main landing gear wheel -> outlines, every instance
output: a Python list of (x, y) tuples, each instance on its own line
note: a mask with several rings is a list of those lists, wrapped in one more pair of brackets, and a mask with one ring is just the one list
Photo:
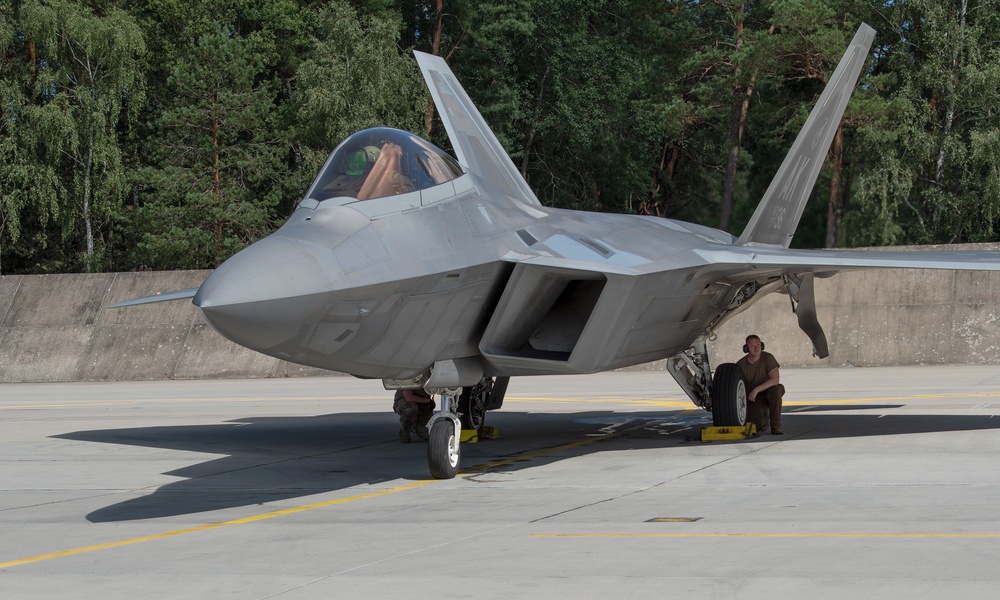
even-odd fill
[(479, 383), (474, 386), (464, 389), (458, 400), (458, 409), (463, 430), (472, 430), (481, 431), (485, 421), (486, 411), (486, 402), (492, 391), (493, 384), (492, 379), (484, 377)]
[(745, 424), (747, 413), (747, 395), (746, 386), (739, 365), (732, 363), (726, 363), (718, 366), (713, 377), (711, 391), (713, 422), (714, 426), (737, 426), (741, 427)]
[(437, 479), (450, 479), (456, 476), (460, 459), (460, 447), (455, 438), (455, 425), (450, 419), (439, 419), (434, 422), (430, 431), (428, 450), (428, 459), (431, 475)]

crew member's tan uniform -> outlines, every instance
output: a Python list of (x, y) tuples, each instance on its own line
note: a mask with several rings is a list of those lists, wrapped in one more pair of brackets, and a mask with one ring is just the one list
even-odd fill
[[(763, 431), (770, 426), (772, 430), (781, 431), (781, 419), (782, 401), (785, 390), (784, 386), (779, 383), (757, 394), (756, 401), (747, 403), (747, 420), (754, 423), (759, 431)], [(743, 375), (748, 392), (769, 379), (769, 373), (780, 366), (774, 356), (766, 351), (762, 351), (760, 359), (752, 365), (749, 361), (749, 356), (745, 356), (737, 362)]]

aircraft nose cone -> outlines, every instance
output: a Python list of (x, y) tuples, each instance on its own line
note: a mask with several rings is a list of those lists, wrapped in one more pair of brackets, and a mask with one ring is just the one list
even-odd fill
[(333, 288), (336, 279), (316, 259), (317, 255), (311, 245), (288, 237), (272, 235), (250, 246), (227, 260), (208, 277), (193, 299), (204, 320), (223, 336), (243, 346), (269, 354), (281, 354), (280, 346), (297, 336), (306, 317), (321, 304), (324, 294)]

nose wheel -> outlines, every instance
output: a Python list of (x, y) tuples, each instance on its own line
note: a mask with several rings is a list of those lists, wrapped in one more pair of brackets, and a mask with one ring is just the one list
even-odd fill
[(431, 475), (436, 479), (450, 479), (456, 476), (460, 460), (460, 447), (453, 423), (446, 419), (439, 419), (431, 427), (428, 448), (428, 458)]
[(442, 393), (440, 397), (440, 409), (433, 417), (430, 426), (428, 449), (428, 463), (431, 476), (437, 479), (450, 479), (456, 476), (460, 462), (460, 440), (461, 422), (458, 415), (454, 410), (455, 394)]

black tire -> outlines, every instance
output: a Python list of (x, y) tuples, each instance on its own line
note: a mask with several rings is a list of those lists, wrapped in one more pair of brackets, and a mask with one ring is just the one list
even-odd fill
[(454, 425), (449, 419), (439, 419), (434, 422), (430, 431), (428, 447), (428, 462), (431, 475), (436, 479), (450, 479), (456, 476), (460, 460), (460, 445), (456, 451), (452, 452), (452, 441), (455, 435)]
[(491, 393), (492, 387), (492, 379), (484, 378), (477, 384), (469, 388), (465, 388), (459, 398), (458, 409), (463, 430), (473, 430), (480, 432), (485, 422), (486, 412), (486, 403)]
[(746, 423), (747, 409), (747, 390), (741, 371), (737, 364), (731, 363), (726, 363), (718, 366), (714, 375), (711, 391), (713, 422), (715, 426), (737, 426), (741, 427)]

